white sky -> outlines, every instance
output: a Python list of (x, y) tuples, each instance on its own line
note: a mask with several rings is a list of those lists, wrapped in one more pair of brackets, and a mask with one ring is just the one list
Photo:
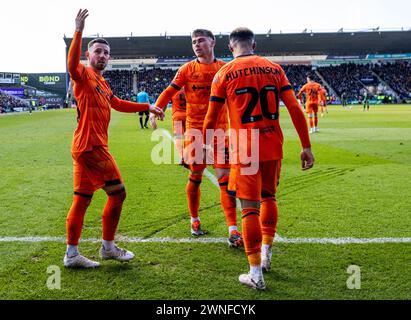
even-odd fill
[(65, 46), (63, 35), (72, 36), (74, 31), (74, 20), (79, 8), (87, 8), (90, 14), (86, 21), (84, 35), (124, 36), (131, 35), (158, 35), (166, 33), (172, 35), (188, 35), (194, 28), (206, 28), (216, 33), (228, 33), (233, 29), (240, 26), (248, 27), (256, 33), (263, 33), (271, 29), (272, 33), (287, 32), (300, 32), (305, 29), (321, 32), (337, 31), (341, 26), (345, 29), (368, 29), (378, 27), (382, 29), (399, 29), (403, 27), (405, 31), (411, 28), (410, 14), (411, 10), (411, 0), (316, 0), (209, 0), (205, 1), (185, 0), (145, 0), (141, 1), (125, 0), (106, 1), (78, 0), (63, 1), (55, 0), (29, 0), (1, 1), (0, 7), (0, 72), (65, 72)]

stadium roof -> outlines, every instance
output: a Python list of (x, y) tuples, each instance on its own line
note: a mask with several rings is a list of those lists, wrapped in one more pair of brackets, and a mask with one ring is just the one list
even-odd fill
[[(256, 53), (266, 55), (313, 55), (317, 54), (336, 55), (351, 55), (411, 53), (411, 31), (375, 31), (371, 32), (302, 33), (286, 34), (256, 34), (257, 48)], [(181, 36), (107, 37), (106, 39), (110, 42), (112, 59), (126, 59), (158, 57), (192, 57), (191, 38), (187, 36)], [(216, 35), (217, 41), (215, 51), (216, 56), (221, 57), (231, 54), (227, 47), (228, 35)], [(86, 51), (87, 44), (92, 38), (84, 37), (82, 52)], [(68, 48), (73, 38), (65, 38), (64, 40)]]

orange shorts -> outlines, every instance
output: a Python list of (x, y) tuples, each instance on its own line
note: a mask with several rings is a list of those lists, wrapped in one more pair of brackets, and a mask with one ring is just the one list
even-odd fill
[(204, 170), (208, 164), (212, 164), (214, 168), (230, 169), (229, 152), (229, 140), (228, 136), (214, 137), (214, 141), (212, 145), (213, 149), (212, 157), (208, 156), (205, 162), (204, 160), (203, 153), (202, 136), (199, 131), (200, 136), (196, 136), (188, 131), (185, 136), (184, 149), (184, 159), (185, 167), (189, 169), (194, 172), (199, 172)]
[(306, 113), (309, 114), (314, 113), (318, 113), (318, 104), (312, 103), (306, 105)]
[(186, 116), (185, 112), (182, 112), (176, 111), (172, 116), (173, 131), (174, 137), (182, 137), (184, 134), (186, 130)]
[(73, 159), (73, 183), (74, 191), (83, 194), (92, 194), (97, 190), (105, 186), (111, 186), (123, 183), (123, 180), (117, 165), (114, 159), (106, 147), (98, 146), (89, 151), (72, 155)]
[[(261, 198), (275, 195), (277, 186), (280, 178), (281, 164), (281, 160), (272, 160), (270, 161), (262, 161), (258, 163), (255, 163), (256, 169), (252, 170), (253, 166), (238, 164), (232, 165), (229, 178), (228, 191), (231, 195), (241, 199), (253, 201), (261, 201)], [(257, 171), (255, 174), (246, 174), (248, 170)]]

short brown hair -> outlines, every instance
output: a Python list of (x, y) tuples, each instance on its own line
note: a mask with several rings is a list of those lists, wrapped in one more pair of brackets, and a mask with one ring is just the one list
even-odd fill
[(236, 41), (242, 42), (246, 42), (246, 41), (250, 42), (254, 42), (255, 38), (254, 37), (254, 33), (249, 29), (244, 27), (240, 27), (235, 29), (230, 33), (229, 37), (229, 41), (238, 42)]
[(211, 38), (213, 40), (215, 40), (215, 37), (212, 32), (206, 29), (196, 29), (192, 32), (191, 37), (196, 36), (205, 36)]
[(92, 40), (88, 43), (88, 49), (89, 49), (96, 43), (101, 43), (106, 45), (110, 47), (109, 43), (108, 42), (108, 41), (103, 38), (96, 38)]

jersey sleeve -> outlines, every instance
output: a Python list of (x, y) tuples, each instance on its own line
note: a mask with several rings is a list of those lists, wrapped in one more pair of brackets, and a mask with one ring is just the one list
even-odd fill
[(85, 70), (85, 69), (84, 65), (80, 63), (81, 52), (82, 42), (82, 33), (77, 31), (76, 31), (73, 37), (68, 54), (68, 60), (67, 65), (70, 76), (73, 80), (79, 80), (82, 76)]
[(205, 145), (207, 138), (206, 140), (207, 134), (207, 129), (215, 129), (220, 111), (221, 111), (226, 99), (226, 88), (224, 80), (225, 79), (224, 74), (220, 68), (220, 71), (216, 73), (212, 82), (210, 98), (208, 110), (204, 121), (203, 130), (203, 142)]
[(171, 86), (173, 86), (176, 90), (180, 91), (182, 87), (183, 88), (187, 81), (187, 78), (188, 64), (184, 64), (186, 65), (181, 66), (175, 75), (170, 85)]
[(303, 85), (303, 86), (298, 93), (298, 97), (300, 100), (301, 102), (302, 97), (302, 93), (305, 91), (306, 87), (306, 85)]
[(303, 148), (307, 148), (311, 147), (310, 138), (309, 138), (307, 122), (306, 122), (304, 114), (297, 100), (293, 91), (287, 90), (281, 94), (281, 99), (286, 106), (292, 120), (294, 126), (299, 136)]
[(118, 97), (113, 95), (111, 98), (111, 107), (116, 110), (120, 112), (132, 113), (137, 112), (145, 111), (149, 109), (149, 104), (147, 103), (140, 103), (132, 102), (120, 99)]

